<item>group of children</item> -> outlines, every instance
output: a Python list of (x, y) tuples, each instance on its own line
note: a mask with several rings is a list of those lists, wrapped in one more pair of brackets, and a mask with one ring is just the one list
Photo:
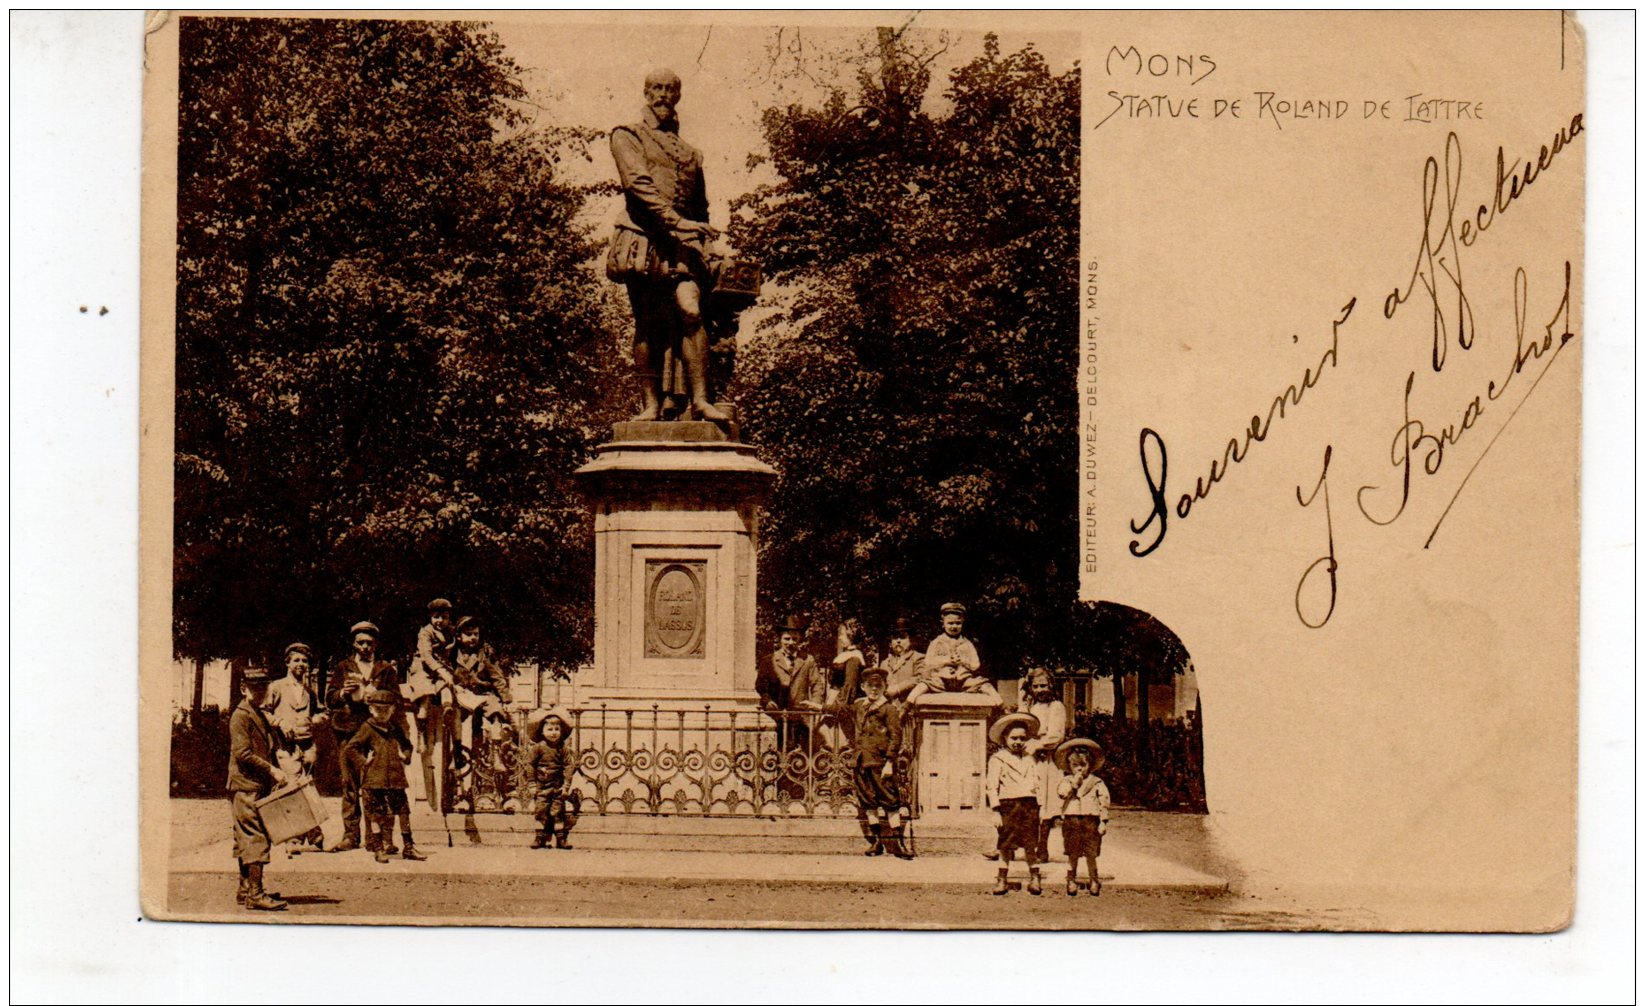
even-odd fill
[[(999, 866), (993, 894), (1007, 894), (1009, 866), (1019, 848), (1029, 864), (1028, 893), (1040, 895), (1049, 831), (1059, 822), (1068, 859), (1067, 894), (1102, 891), (1097, 863), (1108, 822), (1110, 793), (1097, 773), (1105, 762), (1100, 748), (1088, 739), (1063, 740), (1067, 716), (1055, 699), (1050, 674), (1036, 668), (1025, 681), (1026, 698), (1019, 711), (998, 718), (989, 733), (998, 749), (988, 761), (985, 802), (995, 813)], [(406, 722), (407, 709), (423, 723), (428, 701), (447, 688), (478, 722), (503, 719), (501, 675), (480, 643), (478, 621), (467, 617), (452, 627), (450, 603), (439, 598), (429, 605), (430, 621), (418, 634), (418, 652), (404, 686), (393, 682), (392, 664), (383, 663), (384, 674), (360, 673), (361, 684), (338, 688), (339, 711), (363, 697), (369, 719), (339, 719), (357, 728), (341, 746), (346, 789), (354, 788), (364, 817), (366, 846), (380, 864), (397, 854), (408, 860), (425, 860), (413, 842), (406, 770), (414, 753)], [(266, 671), (248, 669), (243, 682), (243, 699), (231, 718), (230, 776), (236, 856), (241, 863), (240, 903), (251, 909), (278, 910), (286, 904), (262, 886), (262, 866), (268, 862), (269, 843), (254, 805), (257, 799), (311, 771), (311, 724), (324, 718), (307, 704), (309, 648), (295, 643), (286, 650), (288, 679), (272, 689)], [(911, 859), (902, 812), (906, 801), (897, 776), (897, 758), (905, 740), (904, 706), (888, 693), (889, 663), (863, 669), (860, 656), (849, 665), (844, 696), (861, 689), (842, 719), (852, 741), (854, 787), (868, 845), (864, 855)], [(526, 720), (530, 746), (523, 752), (538, 828), (531, 847), (566, 849), (580, 810), (580, 794), (569, 784), (576, 767), (572, 717), (559, 707), (537, 711)], [(896, 668), (912, 680), (896, 682), (900, 692), (915, 700), (935, 665), (955, 681), (937, 676), (944, 690), (972, 690), (961, 671), (975, 675), (975, 660), (960, 647), (963, 607), (944, 605), (944, 633), (924, 655)], [(375, 642), (376, 626), (362, 622), (353, 629), (357, 645)], [(841, 653), (854, 654), (857, 630), (841, 632)], [(946, 641), (957, 653), (933, 662), (931, 651)], [(1087, 863), (1087, 882), (1077, 881), (1080, 859)], [(397, 818), (403, 847), (393, 845)], [(906, 644), (907, 629), (899, 625), (898, 639)], [(361, 658), (371, 664), (371, 646)]]
[[(365, 812), (367, 848), (373, 851), (378, 862), (385, 863), (396, 853), (408, 860), (427, 859), (415, 847), (411, 829), (405, 765), (411, 762), (412, 746), (399, 717), (400, 698), (390, 691), (373, 691), (367, 699), (372, 715), (341, 751), (356, 779), (360, 780)], [(535, 800), (535, 816), (539, 826), (531, 847), (570, 849), (569, 830), (575, 825), (580, 808), (580, 795), (567, 785), (576, 763), (569, 747), (573, 721), (565, 711), (557, 707), (540, 711), (527, 720), (533, 742), (526, 756)], [(404, 847), (398, 850), (392, 843), (392, 825), (398, 816)]]
[[(1097, 863), (1109, 818), (1110, 794), (1103, 780), (1096, 774), (1105, 762), (1101, 748), (1090, 739), (1078, 738), (1059, 743), (1051, 756), (1054, 772), (1047, 772), (1029, 749), (1031, 740), (1041, 731), (1038, 717), (1021, 711), (1003, 716), (990, 728), (990, 737), (1000, 748), (989, 758), (984, 799), (996, 816), (999, 867), (992, 894), (1004, 895), (1011, 889), (1008, 878), (1010, 864), (1017, 850), (1022, 849), (1030, 870), (1027, 892), (1035, 896), (1042, 893), (1041, 865), (1046, 857), (1046, 839), (1051, 823), (1060, 820), (1065, 854), (1069, 857), (1065, 893), (1074, 897), (1085, 886), (1094, 897), (1102, 892)], [(1088, 880), (1082, 884), (1077, 880), (1079, 860), (1086, 861)]]

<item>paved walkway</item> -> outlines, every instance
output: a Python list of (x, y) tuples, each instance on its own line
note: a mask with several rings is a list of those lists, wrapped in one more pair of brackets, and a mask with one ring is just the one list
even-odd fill
[[(568, 850), (534, 850), (518, 844), (472, 844), (460, 833), (449, 848), (443, 831), (419, 831), (419, 848), (430, 858), (424, 863), (397, 859), (380, 865), (364, 850), (340, 854), (308, 852), (286, 858), (276, 849), (276, 869), (283, 873), (544, 877), (676, 881), (773, 881), (899, 885), (982, 885), (991, 884), (996, 867), (979, 854), (922, 855), (911, 861), (849, 853), (826, 854), (626, 848), (575, 848)], [(1228, 889), (1227, 879), (1209, 872), (1201, 849), (1194, 848), (1194, 822), (1150, 820), (1123, 812), (1117, 815), (1100, 862), (1105, 888), (1214, 893)], [(227, 808), (219, 801), (172, 801), (172, 874), (233, 874), (235, 867), (227, 832)], [(1054, 881), (1061, 877), (1062, 863), (1053, 863), (1045, 874)], [(1019, 859), (1013, 874), (1027, 873)], [(1163, 819), (1181, 815), (1151, 815)]]

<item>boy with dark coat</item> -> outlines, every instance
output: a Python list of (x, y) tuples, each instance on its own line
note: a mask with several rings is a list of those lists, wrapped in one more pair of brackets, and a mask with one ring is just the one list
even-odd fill
[[(366, 696), (371, 716), (348, 743), (343, 754), (361, 785), (366, 813), (367, 847), (373, 851), (378, 863), (387, 863), (391, 854), (398, 852), (407, 860), (427, 859), (415, 848), (411, 826), (405, 767), (411, 760), (412, 744), (395, 715), (399, 709), (399, 697), (387, 690), (376, 690)], [(397, 815), (405, 848), (398, 850), (392, 844), (392, 828)]]
[(859, 682), (866, 694), (853, 703), (849, 721), (855, 761), (854, 780), (858, 804), (868, 824), (870, 844), (864, 855), (877, 856), (886, 851), (901, 859), (914, 858), (903, 844), (903, 827), (900, 815), (901, 800), (896, 783), (895, 760), (902, 744), (902, 714), (898, 705), (885, 697), (886, 672), (880, 667), (870, 667), (861, 672)]
[(549, 848), (551, 831), (555, 847), (569, 850), (569, 832), (576, 822), (580, 799), (576, 792), (566, 787), (575, 766), (575, 756), (569, 745), (572, 724), (569, 716), (557, 707), (546, 711), (534, 731), (538, 738), (528, 756), (529, 777), (535, 790), (536, 812), (539, 828), (532, 844), (533, 849)]
[(287, 903), (263, 888), (263, 869), (269, 861), (271, 842), (256, 805), (258, 800), (289, 781), (287, 775), (275, 764), (276, 732), (263, 711), (268, 698), (269, 674), (265, 668), (255, 667), (245, 670), (241, 685), (242, 699), (231, 714), (229, 726), (230, 748), (226, 788), (230, 795), (234, 852), (239, 864), (240, 883), (236, 901), (249, 910), (269, 911), (286, 909)]
[[(371, 691), (382, 690), (397, 693), (399, 685), (397, 670), (393, 662), (377, 655), (378, 626), (368, 621), (359, 621), (350, 628), (352, 653), (338, 660), (327, 682), (326, 706), (339, 749), (348, 743), (368, 719), (370, 715), (366, 700)], [(331, 851), (342, 852), (361, 848), (361, 786), (346, 757), (340, 759), (342, 798), (343, 838)]]

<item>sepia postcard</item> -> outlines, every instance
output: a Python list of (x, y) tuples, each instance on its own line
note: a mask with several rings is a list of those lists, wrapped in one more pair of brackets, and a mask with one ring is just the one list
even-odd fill
[(1585, 90), (1583, 33), (1565, 13), (1015, 13), (151, 14), (144, 99), (141, 732), (143, 910), (150, 919), (223, 922), (834, 929), (1554, 931), (1570, 924), (1575, 891)]

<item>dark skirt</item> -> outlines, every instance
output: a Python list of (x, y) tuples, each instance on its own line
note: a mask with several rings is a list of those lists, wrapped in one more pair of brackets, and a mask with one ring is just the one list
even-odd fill
[(1102, 837), (1098, 830), (1098, 818), (1093, 815), (1065, 815), (1062, 819), (1062, 834), (1065, 853), (1070, 859), (1099, 856), (1101, 851)]
[(1037, 800), (1031, 797), (1003, 799), (998, 806), (1003, 820), (999, 834), (998, 848), (1002, 856), (1007, 856), (1019, 848), (1033, 856), (1037, 852), (1040, 822)]
[(854, 774), (855, 792), (859, 807), (864, 810), (875, 808), (891, 812), (899, 809), (901, 802), (896, 783), (895, 773), (891, 776), (883, 775), (883, 763), (879, 765), (860, 765), (855, 768)]

